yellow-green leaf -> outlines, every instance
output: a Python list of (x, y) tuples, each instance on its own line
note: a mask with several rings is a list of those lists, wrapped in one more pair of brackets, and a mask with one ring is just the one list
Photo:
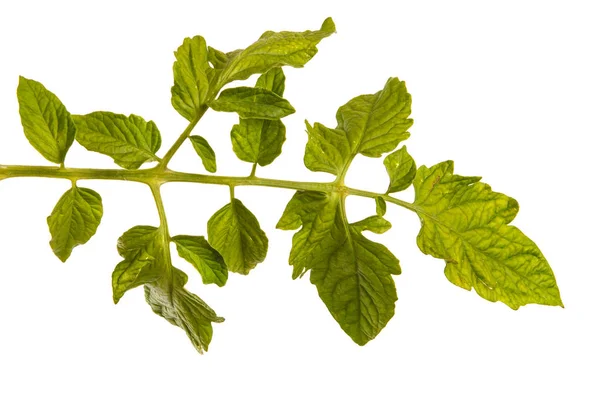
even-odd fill
[(17, 91), (17, 95), (21, 120), (26, 138), (37, 151), (49, 161), (59, 164), (63, 163), (67, 152), (74, 140), (76, 128), (71, 116), (57, 96), (48, 90), (39, 82), (20, 76)]
[(263, 88), (243, 87), (237, 87), (222, 91), (219, 97), (210, 103), (210, 107), (216, 111), (235, 112), (242, 118), (253, 118), (277, 120), (295, 112), (295, 110), (288, 101), (271, 91)]
[(390, 183), (388, 187), (387, 193), (399, 192), (406, 189), (411, 185), (416, 173), (416, 165), (413, 159), (407, 151), (406, 146), (403, 146), (402, 148), (388, 155), (383, 161), (390, 179)]
[(328, 172), (337, 176), (344, 176), (356, 154), (360, 154), (370, 157), (380, 157), (382, 153), (389, 152), (395, 149), (399, 142), (409, 137), (408, 129), (412, 124), (413, 120), (408, 118), (411, 111), (411, 98), (407, 91), (404, 82), (400, 82), (397, 78), (390, 78), (383, 89), (375, 94), (363, 95), (354, 98), (339, 108), (336, 115), (337, 125), (335, 129), (328, 128), (321, 124), (317, 123), (312, 126), (306, 122), (309, 139), (306, 148), (304, 160), (306, 167), (314, 171)]
[(268, 240), (257, 219), (243, 204), (240, 200), (233, 198), (231, 202), (216, 212), (208, 221), (208, 240), (211, 246), (221, 254), (227, 266), (229, 271), (243, 274), (247, 274), (259, 263), (265, 260), (268, 246)]
[(452, 160), (428, 168), (423, 166), (418, 169), (414, 182), (415, 192), (414, 205), (422, 223), (417, 242), (422, 252), (446, 261), (445, 275), (454, 284), (468, 290), (474, 289), (482, 297), (490, 301), (500, 301), (515, 309), (530, 303), (563, 306), (554, 275), (547, 261), (535, 243), (510, 223), (518, 213), (518, 202), (506, 195), (492, 191), (489, 185), (479, 182), (480, 178), (454, 175)]
[(212, 247), (209, 244), (203, 236), (194, 236), (180, 235), (172, 238), (177, 247), (178, 254), (187, 261), (192, 264), (202, 277), (203, 283), (206, 284), (214, 283), (221, 287), (225, 285), (228, 277), (228, 272), (227, 267), (221, 255)]
[(381, 196), (377, 196), (375, 199), (376, 205), (376, 214), (379, 216), (383, 216), (386, 214), (387, 206), (386, 202)]
[(171, 90), (172, 97), (171, 100), (173, 107), (185, 118), (190, 122), (198, 117), (202, 107), (206, 102), (209, 89), (209, 82), (207, 76), (207, 70), (209, 69), (208, 58), (208, 52), (205, 40), (202, 36), (195, 36), (192, 38), (186, 38), (182, 44), (175, 53), (176, 60), (173, 65), (174, 85)]
[(119, 239), (117, 243), (117, 248), (120, 254), (124, 259), (116, 267), (112, 275), (113, 296), (114, 304), (118, 303), (122, 296), (129, 290), (139, 286), (159, 280), (164, 275), (166, 275), (170, 267), (166, 251), (163, 245), (164, 241), (160, 229), (152, 226), (135, 226), (123, 234)]
[(209, 172), (215, 173), (217, 170), (216, 160), (216, 156), (214, 151), (206, 139), (200, 136), (193, 135), (189, 137), (196, 152), (201, 159), (203, 165), (205, 169)]
[(221, 86), (235, 80), (244, 80), (254, 74), (266, 72), (272, 68), (286, 65), (298, 68), (304, 66), (317, 52), (317, 44), (323, 39), (335, 32), (335, 26), (331, 18), (327, 18), (323, 23), (320, 29), (316, 31), (292, 32), (286, 31), (278, 32), (266, 31), (256, 42), (244, 49), (229, 53), (227, 63), (223, 66), (223, 71), (220, 78)]
[(50, 244), (54, 253), (61, 261), (65, 262), (69, 257), (74, 247), (86, 243), (95, 233), (100, 223), (103, 214), (103, 210), (101, 198), (99, 194), (91, 189), (74, 186), (63, 194), (47, 219), (47, 221), (52, 238)]
[[(231, 133), (232, 144), (234, 152), (241, 160), (265, 166), (273, 162), (275, 158), (281, 154), (283, 144), (286, 138), (286, 129), (284, 124), (279, 120), (255, 119), (240, 119), (239, 123), (233, 126)], [(256, 85), (258, 87), (272, 91), (279, 96), (283, 95), (285, 84), (285, 76), (281, 68), (273, 68), (258, 78)]]
[(156, 161), (160, 159), (155, 155), (161, 145), (161, 135), (153, 121), (146, 121), (141, 117), (134, 115), (127, 116), (108, 112), (95, 112), (85, 115), (77, 115), (73, 117), (77, 127), (76, 140), (88, 150), (98, 152), (112, 157), (116, 164), (126, 169), (137, 169), (144, 163), (150, 161)]
[(280, 229), (301, 229), (294, 234), (290, 256), (290, 262), (294, 267), (293, 277), (298, 277), (310, 270), (310, 282), (316, 285), (321, 298), (343, 330), (359, 345), (363, 345), (377, 336), (394, 314), (395, 304), (397, 297), (395, 286), (392, 276), (401, 272), (398, 260), (386, 247), (363, 236), (361, 231), (366, 229), (381, 233), (390, 228), (389, 223), (380, 217), (371, 217), (353, 224), (348, 223), (344, 206), (344, 200), (339, 193), (326, 193), (310, 191), (300, 191), (295, 194), (288, 204), (277, 226)]
[(173, 268), (174, 278), (171, 285), (167, 286), (158, 283), (146, 284), (144, 288), (146, 301), (151, 307), (154, 313), (161, 316), (174, 325), (184, 330), (197, 351), (201, 354), (207, 350), (211, 341), (213, 332), (212, 323), (219, 323), (225, 320), (216, 314), (204, 301), (194, 294), (186, 290), (183, 286), (187, 280), (187, 276), (181, 271)]

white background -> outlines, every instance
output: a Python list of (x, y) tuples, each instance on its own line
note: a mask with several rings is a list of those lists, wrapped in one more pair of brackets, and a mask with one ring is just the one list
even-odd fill
[[(287, 97), (298, 112), (285, 120), (289, 132), (283, 155), (270, 167), (258, 169), (259, 176), (324, 181), (332, 177), (307, 171), (302, 164), (305, 118), (332, 126), (337, 108), (355, 95), (379, 91), (391, 75), (406, 81), (413, 98), (414, 127), (406, 144), (419, 165), (454, 159), (459, 175), (481, 175), (494, 189), (517, 198), (522, 208), (514, 223), (537, 242), (554, 269), (566, 309), (529, 305), (516, 312), (450, 284), (443, 275), (443, 261), (420, 254), (414, 241), (420, 225), (416, 216), (390, 204), (388, 215), (395, 228), (378, 238), (400, 258), (403, 272), (396, 280), (399, 298), (395, 316), (377, 339), (362, 348), (353, 343), (330, 316), (307, 277), (293, 282), (287, 260), (292, 234), (273, 228), (292, 192), (267, 188), (240, 188), (235, 193), (257, 216), (270, 239), (268, 259), (248, 276), (232, 275), (226, 287), (204, 286), (192, 268), (177, 257), (174, 264), (190, 274), (189, 288), (208, 302), (227, 322), (215, 326), (210, 352), (200, 357), (182, 332), (151, 312), (140, 289), (128, 292), (117, 307), (112, 304), (110, 278), (119, 257), (114, 246), (121, 233), (137, 224), (157, 224), (158, 219), (148, 188), (133, 183), (94, 181), (80, 183), (101, 193), (106, 214), (96, 235), (63, 265), (52, 253), (45, 219), (69, 182), (45, 179), (6, 180), (0, 183), (0, 399), (8, 399), (423, 399), (600, 399), (598, 304), (598, 146), (600, 98), (600, 16), (593, 1), (415, 2), (366, 2), (284, 1), (204, 2), (115, 2), (7, 1), (0, 4), (0, 164), (50, 165), (30, 146), (22, 133), (15, 93), (19, 74), (43, 82), (76, 115), (98, 110), (137, 114), (156, 122), (163, 135), (162, 155), (187, 124), (170, 106), (172, 53), (187, 35), (203, 34), (209, 45), (227, 51), (249, 45), (265, 30), (316, 30), (326, 16), (333, 16), (339, 33), (323, 41), (316, 56), (304, 69), (287, 69)], [(163, 187), (171, 234), (205, 235), (207, 219), (228, 200), (226, 187), (174, 184)], [(247, 175), (251, 166), (234, 158), (228, 134), (237, 116), (210, 112), (194, 132), (206, 136), (217, 152), (219, 174)], [(348, 177), (351, 187), (384, 191), (388, 180), (380, 159), (358, 158)], [(116, 167), (108, 157), (88, 153), (75, 143), (67, 158), (67, 166)], [(202, 172), (202, 165), (187, 143), (170, 164), (174, 169)], [(374, 213), (373, 201), (351, 198), (348, 205), (351, 220)], [(412, 191), (400, 195), (411, 201)]]

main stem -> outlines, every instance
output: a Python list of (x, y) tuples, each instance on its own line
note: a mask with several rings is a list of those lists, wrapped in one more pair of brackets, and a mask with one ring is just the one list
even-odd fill
[(417, 211), (418, 207), (412, 204), (385, 194), (356, 189), (334, 183), (308, 182), (262, 178), (254, 176), (247, 177), (221, 176), (179, 172), (163, 168), (159, 165), (150, 169), (132, 170), (67, 168), (40, 166), (26, 166), (0, 165), (0, 180), (11, 178), (26, 177), (61, 178), (73, 181), (82, 180), (120, 180), (144, 183), (151, 186), (171, 182), (182, 182), (231, 186), (259, 186), (290, 189), (295, 190), (307, 190), (323, 192), (341, 192), (352, 195), (370, 198), (380, 197), (389, 202), (413, 211)]

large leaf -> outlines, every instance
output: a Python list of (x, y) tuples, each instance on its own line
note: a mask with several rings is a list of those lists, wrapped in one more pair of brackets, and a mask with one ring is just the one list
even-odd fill
[(380, 157), (382, 153), (389, 152), (395, 149), (399, 142), (409, 137), (408, 129), (412, 124), (412, 120), (408, 118), (411, 111), (411, 98), (406, 89), (404, 82), (400, 82), (397, 78), (390, 78), (382, 90), (374, 94), (358, 96), (339, 108), (336, 117), (338, 126), (334, 129), (328, 128), (321, 124), (317, 123), (312, 126), (307, 122), (308, 141), (304, 158), (305, 164), (310, 170), (326, 172), (339, 176), (344, 175), (353, 159), (358, 153), (371, 157)]
[(237, 87), (222, 91), (219, 98), (210, 103), (210, 107), (216, 111), (235, 112), (242, 118), (255, 118), (277, 120), (295, 112), (295, 110), (288, 101), (271, 91), (263, 88), (254, 87)]
[(287, 206), (277, 226), (280, 229), (300, 229), (293, 237), (290, 262), (294, 267), (293, 277), (300, 276), (307, 271), (311, 271), (310, 279), (317, 287), (320, 296), (333, 316), (347, 334), (359, 345), (363, 345), (377, 336), (394, 314), (395, 304), (397, 296), (392, 274), (400, 274), (401, 270), (397, 259), (386, 247), (363, 236), (361, 232), (366, 229), (380, 233), (389, 229), (389, 223), (377, 216), (352, 224), (347, 221), (344, 205), (344, 200), (339, 193), (327, 193), (308, 191), (300, 191), (295, 194)]
[(506, 195), (492, 191), (489, 185), (479, 182), (480, 177), (465, 177), (453, 174), (453, 161), (447, 161), (428, 168), (423, 166), (418, 169), (414, 183), (415, 191), (414, 205), (423, 225), (417, 239), (421, 251), (446, 261), (445, 275), (451, 282), (467, 290), (474, 289), (482, 297), (493, 302), (500, 301), (515, 309), (530, 303), (563, 306), (553, 272), (548, 263), (535, 243), (514, 226), (508, 225), (518, 213), (518, 202)]
[(187, 276), (180, 270), (174, 269), (173, 273), (175, 276), (171, 285), (167, 287), (163, 285), (153, 284), (144, 285), (146, 300), (154, 312), (164, 318), (172, 324), (183, 329), (194, 346), (199, 353), (207, 351), (212, 338), (213, 331), (212, 323), (219, 323), (225, 320), (216, 314), (204, 301), (194, 294), (186, 290), (183, 286), (187, 280)]
[(49, 228), (52, 237), (50, 244), (55, 254), (61, 261), (65, 262), (69, 257), (74, 247), (86, 243), (95, 233), (100, 223), (103, 213), (102, 201), (100, 195), (91, 189), (74, 186), (63, 194), (57, 203), (47, 220)]
[(175, 53), (176, 60), (173, 65), (174, 85), (171, 90), (172, 97), (171, 100), (173, 107), (187, 120), (192, 121), (198, 117), (202, 107), (206, 102), (209, 89), (209, 82), (207, 76), (207, 70), (210, 68), (208, 62), (208, 53), (206, 43), (203, 37), (199, 36), (195, 36), (192, 38), (186, 38), (182, 44)]
[(204, 284), (214, 283), (221, 287), (225, 285), (228, 277), (228, 272), (227, 267), (221, 255), (213, 248), (212, 248), (203, 236), (196, 236), (180, 235), (172, 238), (173, 242), (176, 243), (178, 254), (183, 258), (194, 266), (201, 276)]
[(257, 219), (243, 204), (240, 200), (233, 198), (231, 202), (216, 212), (208, 221), (208, 240), (211, 246), (219, 252), (224, 259), (229, 271), (243, 274), (247, 274), (259, 263), (265, 260), (268, 246), (268, 240)]
[(59, 164), (63, 163), (67, 152), (74, 140), (76, 128), (71, 116), (57, 96), (50, 92), (39, 82), (20, 76), (17, 94), (21, 119), (25, 135), (28, 140), (37, 151), (49, 161)]
[(161, 138), (160, 133), (153, 121), (146, 121), (140, 117), (135, 115), (126, 116), (109, 112), (94, 112), (86, 115), (75, 115), (74, 119), (77, 126), (76, 140), (87, 149), (107, 155), (113, 158), (116, 164), (126, 169), (137, 169), (144, 163), (148, 161), (156, 161), (160, 159), (155, 155), (161, 145)]
[[(253, 119), (244, 119), (240, 118), (239, 124), (234, 125), (231, 132), (231, 136), (234, 152), (241, 160), (253, 163), (257, 163), (262, 166), (272, 163), (277, 156), (281, 153), (283, 144), (285, 140), (286, 129), (284, 124), (279, 120)], [(263, 88), (271, 91), (282, 97), (285, 85), (285, 76), (281, 68), (273, 68), (258, 78), (256, 87)]]
[(244, 80), (254, 74), (266, 72), (272, 68), (284, 66), (303, 67), (317, 52), (316, 45), (324, 38), (335, 32), (335, 26), (331, 18), (327, 18), (318, 31), (291, 32), (287, 31), (277, 32), (267, 31), (254, 43), (245, 49), (232, 52), (227, 54), (227, 58), (220, 57), (222, 70), (219, 87), (234, 80)]

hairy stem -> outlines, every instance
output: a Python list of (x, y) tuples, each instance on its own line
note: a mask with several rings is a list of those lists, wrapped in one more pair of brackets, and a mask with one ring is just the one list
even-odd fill
[(281, 188), (297, 190), (308, 190), (324, 192), (343, 192), (350, 195), (372, 198), (380, 196), (387, 201), (416, 212), (418, 208), (412, 204), (385, 194), (361, 190), (347, 187), (334, 182), (328, 183), (295, 181), (264, 178), (253, 176), (247, 177), (219, 176), (180, 172), (174, 171), (158, 166), (148, 169), (135, 170), (66, 168), (39, 166), (14, 166), (0, 165), (0, 180), (9, 178), (26, 177), (60, 178), (72, 180), (119, 180), (139, 182), (150, 185), (154, 193), (161, 184), (171, 182), (182, 182), (234, 186), (259, 186)]

